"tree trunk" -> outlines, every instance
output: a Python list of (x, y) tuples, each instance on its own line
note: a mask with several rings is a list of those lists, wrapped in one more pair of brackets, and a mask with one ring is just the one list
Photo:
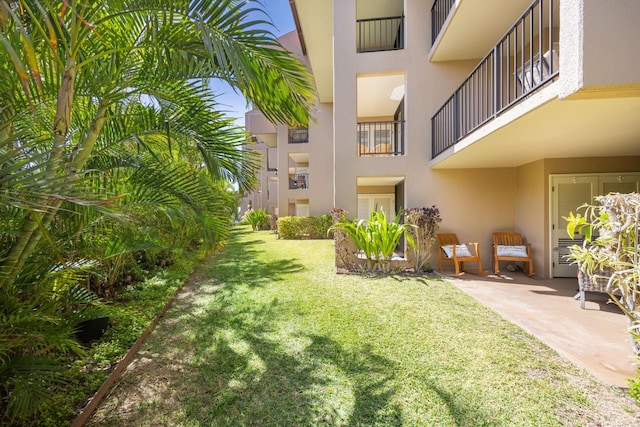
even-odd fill
[[(49, 169), (44, 179), (54, 179), (57, 172), (56, 166), (63, 156), (70, 123), (76, 73), (75, 59), (69, 58), (62, 79), (62, 83), (58, 91), (56, 113), (53, 125), (53, 144), (47, 168)], [(11, 247), (5, 259), (0, 265), (0, 272), (2, 276), (2, 285), (9, 285), (13, 283), (42, 236), (42, 231), (38, 226), (37, 212), (33, 211), (26, 217), (15, 243)], [(42, 203), (43, 215), (52, 217), (62, 202), (58, 199), (43, 198)], [(47, 218), (49, 224), (51, 220)]]

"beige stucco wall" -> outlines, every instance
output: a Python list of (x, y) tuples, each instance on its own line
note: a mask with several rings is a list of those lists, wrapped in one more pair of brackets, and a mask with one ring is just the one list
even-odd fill
[(578, 157), (570, 159), (549, 159), (545, 160), (545, 174), (564, 174), (587, 173), (601, 173), (624, 172), (636, 172), (640, 171), (640, 156), (627, 156), (625, 157), (610, 157), (588, 158), (582, 158)]
[(354, 29), (356, 20), (356, 13), (355, 0), (333, 0), (334, 35), (333, 39), (334, 85), (333, 91), (334, 107), (333, 111), (335, 166), (335, 183), (334, 206), (342, 208), (349, 212), (357, 212), (357, 202), (356, 179), (349, 167), (357, 161), (353, 147), (355, 143), (355, 127), (357, 111), (356, 84), (356, 64), (355, 51), (356, 41)]
[(516, 231), (522, 233), (524, 240), (532, 245), (534, 268), (535, 274), (540, 277), (546, 277), (548, 252), (549, 243), (548, 232), (548, 207), (546, 211), (546, 194), (544, 183), (544, 161), (537, 161), (516, 168), (515, 173), (516, 188), (515, 207), (515, 217), (513, 230), (503, 230), (507, 231)]
[[(426, 204), (429, 198), (425, 189), (429, 188), (430, 174), (426, 164), (430, 156), (430, 118), (475, 64), (475, 60), (441, 64), (431, 64), (424, 53), (429, 51), (429, 28), (425, 25), (430, 12), (428, 2), (405, 2), (406, 32), (406, 45), (404, 50), (358, 54), (355, 49), (356, 0), (334, 0), (334, 96), (335, 164), (336, 184), (335, 205), (352, 212), (356, 212), (357, 194), (357, 178), (372, 176), (403, 176), (406, 181), (406, 206), (420, 206)], [(405, 74), (405, 156), (391, 157), (357, 157), (356, 143), (357, 103), (356, 82), (358, 76), (393, 74)]]
[[(268, 190), (269, 177), (276, 175), (272, 172), (267, 172), (267, 156), (268, 148), (266, 144), (259, 140), (255, 143), (246, 145), (243, 149), (257, 152), (260, 157), (260, 163), (261, 165), (259, 173), (256, 177), (258, 182), (254, 191), (243, 196), (240, 201), (240, 214), (243, 215), (250, 207), (254, 209), (264, 208), (268, 210), (269, 205)], [(273, 214), (273, 210), (268, 212)]]
[(584, 4), (583, 10), (584, 28), (583, 46), (584, 56), (584, 84), (586, 88), (605, 85), (625, 85), (630, 84), (638, 86), (639, 82), (640, 58), (638, 44), (640, 40), (640, 26), (637, 21), (640, 16), (640, 2), (636, 0), (619, 0), (613, 1), (591, 0), (582, 0)]
[(252, 134), (268, 134), (275, 133), (275, 126), (269, 121), (266, 118), (262, 112), (258, 110), (253, 109), (245, 113), (245, 126), (248, 131)]
[[(279, 187), (278, 203), (281, 216), (292, 213), (290, 205), (295, 199), (300, 203), (308, 200), (309, 208), (309, 215), (317, 215), (328, 214), (333, 207), (334, 182), (333, 180), (334, 162), (332, 138), (332, 118), (333, 104), (318, 104), (312, 109), (313, 119), (309, 126), (309, 143), (288, 144), (288, 126), (280, 124), (276, 127), (277, 131)], [(309, 173), (309, 187), (305, 189), (289, 189), (288, 168), (293, 164), (289, 159), (289, 153), (307, 153), (309, 161), (297, 164), (298, 167), (308, 167)]]
[(309, 126), (309, 149), (310, 157), (309, 168), (310, 180), (312, 180), (311, 186), (309, 190), (309, 215), (318, 215), (329, 214), (334, 205), (334, 174), (333, 135), (333, 128), (332, 124), (333, 114), (333, 104), (318, 104), (314, 110), (314, 120)]
[(562, 28), (560, 35), (561, 54), (560, 59), (562, 73), (560, 81), (562, 88), (559, 96), (598, 97), (616, 96), (623, 91), (628, 97), (632, 90), (636, 97), (640, 92), (640, 83), (638, 77), (640, 66), (640, 55), (638, 55), (638, 40), (640, 40), (640, 27), (637, 22), (640, 15), (640, 2), (632, 0), (603, 1), (599, 0), (560, 1), (560, 9)]
[(516, 214), (514, 207), (516, 194), (516, 174), (514, 168), (499, 168), (497, 169), (464, 169), (435, 171), (430, 174), (430, 188), (426, 205), (430, 206), (434, 204), (439, 208), (442, 219), (440, 231), (456, 233), (461, 241), (468, 242), (479, 242), (481, 259), (484, 267), (488, 269), (491, 265), (491, 251), (492, 235), (493, 231), (514, 230)]

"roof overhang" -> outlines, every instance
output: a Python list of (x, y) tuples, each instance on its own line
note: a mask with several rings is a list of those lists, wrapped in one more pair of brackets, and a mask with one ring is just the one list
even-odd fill
[(325, 103), (333, 103), (333, 0), (289, 0), (301, 43), (305, 50), (314, 76), (320, 102)]

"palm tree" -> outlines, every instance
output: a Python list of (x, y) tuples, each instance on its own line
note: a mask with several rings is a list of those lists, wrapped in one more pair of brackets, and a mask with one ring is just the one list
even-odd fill
[[(67, 319), (71, 306), (96, 302), (78, 288), (98, 265), (112, 278), (125, 255), (141, 248), (176, 247), (196, 238), (212, 247), (225, 236), (234, 201), (224, 182), (232, 182), (242, 191), (253, 186), (257, 160), (240, 149), (247, 137), (218, 111), (215, 96), (209, 92), (209, 78), (225, 79), (271, 120), (296, 125), (306, 125), (313, 93), (311, 80), (304, 66), (280, 46), (264, 20), (252, 18), (261, 11), (234, 0), (207, 1), (201, 0), (0, 0), (0, 255), (0, 298), (5, 304), (0, 312), (0, 377), (4, 386), (0, 395), (9, 416), (26, 415), (37, 408), (39, 400), (47, 395), (28, 381), (32, 374), (23, 370), (25, 359), (37, 354), (41, 358), (54, 351), (80, 350), (68, 339), (74, 324)], [(29, 344), (15, 337), (27, 333), (32, 339)], [(58, 329), (43, 328), (37, 317)], [(37, 316), (27, 314), (40, 306)]]
[[(47, 182), (60, 178), (66, 185), (68, 177), (84, 168), (108, 122), (129, 102), (139, 102), (143, 96), (174, 113), (166, 118), (169, 122), (206, 109), (206, 104), (184, 106), (183, 93), (198, 79), (223, 78), (236, 87), (271, 119), (291, 123), (305, 123), (312, 93), (310, 81), (304, 67), (279, 46), (270, 32), (257, 28), (261, 22), (249, 20), (252, 9), (241, 9), (241, 3), (229, 0), (214, 2), (196, 1), (116, 0), (105, 3), (101, 1), (18, 1), (12, 6), (3, 0), (3, 9), (11, 15), (0, 38), (3, 48), (0, 55), (14, 66), (13, 89), (21, 85), (25, 91), (5, 107), (7, 117), (0, 127), (9, 138), (15, 121), (29, 109), (37, 112), (37, 119), (48, 124), (50, 133), (42, 135), (39, 151), (46, 153), (46, 164), (40, 164), (42, 176)], [(31, 211), (0, 267), (5, 280), (14, 281), (42, 236), (42, 224), (46, 230), (61, 203), (57, 194), (38, 197), (39, 212)], [(212, 173), (237, 181), (241, 190), (251, 185), (253, 162), (245, 162), (239, 152), (240, 138), (230, 141), (201, 141), (218, 150), (218, 156), (211, 156), (202, 151), (203, 159)], [(86, 122), (73, 129), (72, 114), (84, 108)]]

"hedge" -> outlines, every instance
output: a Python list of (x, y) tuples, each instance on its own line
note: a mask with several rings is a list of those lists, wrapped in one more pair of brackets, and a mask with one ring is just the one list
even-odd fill
[(332, 224), (332, 220), (331, 215), (326, 215), (302, 217), (298, 216), (292, 216), (282, 217), (277, 220), (277, 230), (279, 238), (288, 239), (325, 239), (332, 238), (328, 231)]

